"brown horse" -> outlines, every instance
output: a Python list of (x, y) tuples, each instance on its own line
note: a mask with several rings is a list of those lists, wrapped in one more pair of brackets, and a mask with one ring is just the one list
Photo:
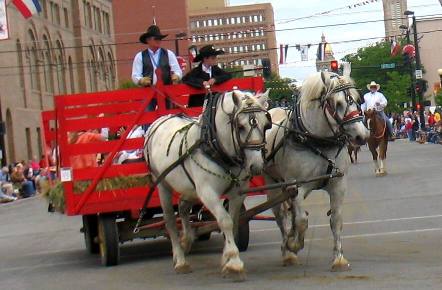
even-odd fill
[(364, 113), (366, 120), (367, 125), (370, 132), (370, 136), (367, 141), (370, 152), (371, 151), (375, 168), (375, 176), (384, 176), (387, 174), (386, 167), (386, 155), (388, 143), (388, 135), (386, 123), (377, 113), (376, 111), (370, 109)]
[[(350, 143), (347, 144), (347, 150), (350, 157), (351, 163), (357, 163), (358, 161), (358, 153), (361, 149), (360, 150), (360, 145), (356, 145), (350, 142)], [(353, 156), (354, 153), (354, 158)]]

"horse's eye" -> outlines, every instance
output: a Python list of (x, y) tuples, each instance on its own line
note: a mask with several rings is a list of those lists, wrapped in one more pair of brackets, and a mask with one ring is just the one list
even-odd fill
[(238, 129), (241, 133), (242, 132), (245, 130), (245, 126), (241, 125), (238, 125)]

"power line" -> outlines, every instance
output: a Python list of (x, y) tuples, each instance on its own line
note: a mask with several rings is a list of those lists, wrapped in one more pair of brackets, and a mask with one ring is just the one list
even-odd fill
[[(388, 21), (400, 19), (408, 19), (408, 17), (403, 17), (399, 18), (379, 19), (378, 20), (362, 21), (340, 23), (312, 26), (298, 27), (279, 29), (275, 29), (267, 30), (259, 28), (260, 29), (251, 29), (247, 31), (237, 31), (219, 34), (217, 34), (218, 37), (223, 36), (237, 35), (241, 35), (249, 33), (264, 32), (266, 33), (271, 32), (275, 32), (288, 31), (321, 28), (342, 26), (362, 24)], [(73, 46), (67, 46), (60, 48), (55, 47), (41, 48), (35, 48), (32, 50), (36, 51), (61, 50), (80, 48), (100, 47), (109, 46), (124, 45), (128, 45), (141, 44), (137, 41), (132, 41), (128, 42), (116, 42), (104, 44), (96, 44)], [(208, 33), (203, 35), (195, 35), (192, 37), (184, 38), (166, 39), (163, 41), (188, 40), (192, 40), (195, 38), (199, 39), (204, 38), (208, 36)], [(422, 19), (427, 17), (442, 16), (442, 14), (432, 14), (420, 16), (418, 19)], [(5, 51), (0, 51), (0, 53), (15, 53), (21, 50), (7, 50)], [(37, 43), (42, 42), (47, 43), (43, 40), (41, 41), (37, 41), (32, 43)], [(21, 52), (25, 51), (22, 48)], [(241, 39), (240, 37), (235, 39)]]
[[(372, 40), (385, 39), (385, 36), (378, 36), (376, 37), (363, 38), (355, 39), (351, 39), (331, 42), (327, 42), (330, 44), (341, 44), (354, 42), (367, 41)], [(133, 59), (117, 59), (113, 60), (103, 60), (94, 62), (92, 66), (99, 66), (103, 63), (133, 62)], [(0, 67), (0, 69), (25, 68), (36, 67), (44, 67), (48, 64), (38, 64), (36, 65), (9, 66)], [(278, 47), (274, 48), (270, 48), (249, 52), (247, 53), (258, 53), (281, 49)], [(442, 29), (436, 29), (434, 30), (422, 31), (417, 34), (427, 34), (431, 33), (442, 32)], [(313, 46), (318, 44), (294, 44), (287, 47), (292, 48), (300, 46), (309, 46), (307, 45)], [(59, 64), (50, 64), (56, 66), (60, 66), (64, 68), (68, 67), (70, 65), (67, 63), (63, 63)], [(90, 65), (90, 61), (82, 61), (84, 62), (79, 62), (71, 63), (76, 65), (79, 64)], [(231, 53), (228, 55), (234, 55), (247, 54), (243, 52), (238, 52), (236, 53)], [(248, 57), (244, 56), (238, 60)], [(395, 37), (401, 36), (403, 35), (395, 35)]]

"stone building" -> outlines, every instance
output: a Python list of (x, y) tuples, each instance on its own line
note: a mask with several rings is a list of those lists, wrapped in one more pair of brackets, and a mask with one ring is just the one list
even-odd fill
[(384, 21), (385, 29), (385, 35), (387, 39), (397, 36), (401, 35), (401, 29), (399, 28), (402, 24), (408, 26), (408, 21), (405, 17), (404, 13), (407, 9), (407, 0), (383, 0)]
[(278, 73), (278, 66), (277, 49), (275, 32), (273, 6), (269, 3), (256, 4), (250, 5), (228, 6), (228, 1), (224, 1), (220, 0), (211, 2), (208, 1), (190, 0), (189, 13), (190, 32), (192, 36), (192, 43), (199, 48), (208, 44), (212, 44), (218, 48), (223, 50), (227, 53), (218, 57), (221, 66), (226, 67), (250, 65), (261, 65), (269, 61), (272, 72)]
[(112, 0), (40, 0), (42, 12), (26, 20), (14, 6), (9, 3), (7, 10), (10, 38), (1, 42), (0, 57), (0, 109), (2, 120), (5, 124), (6, 132), (2, 137), (6, 148), (1, 148), (8, 162), (31, 159), (34, 155), (40, 157), (44, 150), (40, 142), (43, 134), (40, 122), (40, 114), (42, 110), (53, 109), (53, 95), (87, 92), (114, 89), (116, 84), (115, 54), (114, 41)]

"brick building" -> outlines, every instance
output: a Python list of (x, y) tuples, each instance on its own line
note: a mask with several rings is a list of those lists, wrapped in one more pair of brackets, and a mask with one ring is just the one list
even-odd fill
[(190, 41), (186, 39), (175, 41), (177, 34), (185, 33), (187, 38), (189, 34), (188, 15), (187, 10), (188, 0), (177, 1), (175, 0), (131, 0), (129, 6), (127, 1), (120, 0), (118, 1), (113, 1), (115, 37), (117, 43), (116, 50), (118, 62), (118, 72), (120, 84), (131, 79), (132, 62), (137, 52), (146, 49), (146, 45), (139, 43), (139, 37), (153, 22), (154, 14), (156, 23), (160, 28), (162, 33), (169, 36), (163, 40), (163, 47), (176, 52), (176, 44), (179, 44), (179, 53), (186, 56)]
[(8, 4), (7, 10), (10, 38), (1, 42), (0, 57), (0, 109), (2, 119), (5, 123), (6, 133), (3, 137), (6, 149), (1, 148), (9, 163), (18, 160), (26, 160), (43, 153), (41, 142), (42, 130), (40, 126), (40, 111), (53, 108), (53, 95), (71, 93), (88, 92), (115, 88), (116, 81), (115, 56), (114, 46), (108, 44), (114, 43), (113, 34), (113, 23), (112, 0), (40, 0), (42, 11), (39, 15), (35, 15), (27, 20), (18, 12), (14, 5)]
[(199, 48), (208, 44), (212, 44), (219, 48), (224, 50), (227, 54), (219, 56), (220, 65), (224, 67), (251, 65), (261, 65), (264, 60), (269, 60), (273, 72), (278, 73), (278, 64), (276, 38), (275, 33), (273, 8), (270, 3), (234, 6), (228, 6), (226, 1), (221, 0), (210, 2), (210, 7), (208, 1), (204, 2), (197, 0), (190, 0), (189, 13), (190, 30), (192, 37), (192, 43)]

